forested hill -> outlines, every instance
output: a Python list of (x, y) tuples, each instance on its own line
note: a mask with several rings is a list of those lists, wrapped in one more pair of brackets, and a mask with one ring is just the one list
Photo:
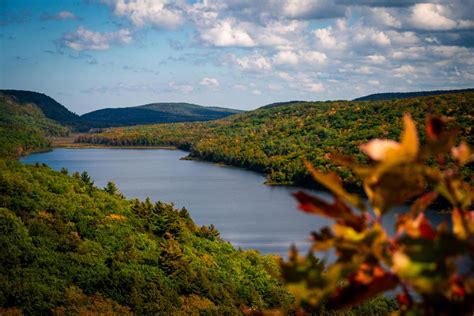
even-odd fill
[(184, 103), (154, 103), (135, 107), (117, 108), (108, 108), (95, 111), (82, 115), (81, 118), (90, 124), (95, 127), (128, 126), (133, 125), (178, 122), (205, 121), (219, 119), (234, 114), (242, 112), (243, 111), (216, 107), (206, 107), (194, 104)]
[(16, 98), (0, 93), (0, 157), (16, 157), (29, 152), (39, 150), (43, 150), (49, 148), (50, 144), (48, 137), (53, 136), (66, 136), (70, 132), (67, 128), (50, 119), (45, 116), (40, 108), (34, 104), (30, 103), (24, 104), (19, 104)]
[(474, 89), (463, 89), (459, 90), (440, 90), (430, 91), (408, 92), (401, 92), (385, 93), (381, 93), (373, 94), (358, 98), (357, 98), (352, 101), (369, 101), (384, 100), (399, 99), (419, 97), (426, 96), (431, 96), (443, 94), (452, 94), (459, 93), (474, 92)]
[(36, 92), (20, 90), (0, 90), (0, 93), (13, 99), (17, 104), (21, 105), (32, 104), (38, 107), (46, 117), (59, 123), (65, 125), (75, 127), (80, 125), (80, 117), (76, 114), (70, 111), (64, 106), (52, 98), (44, 94)]
[(265, 109), (282, 106), (300, 104), (307, 103), (311, 103), (308, 101), (301, 101), (295, 100), (293, 101), (277, 102), (265, 105), (259, 108), (260, 109)]
[(422, 135), (426, 115), (431, 112), (448, 118), (448, 124), (459, 127), (462, 138), (473, 144), (472, 129), (474, 122), (474, 92), (459, 93), (397, 100), (360, 102), (349, 101), (307, 102), (260, 109), (232, 116), (221, 120), (208, 122), (167, 124), (108, 129), (104, 133), (84, 135), (76, 141), (119, 146), (126, 145), (174, 145), (191, 151), (189, 156), (210, 161), (221, 162), (258, 171), (267, 174), (271, 183), (289, 183), (308, 184), (309, 177), (301, 158), (306, 158), (319, 169), (336, 171), (348, 183), (357, 184), (356, 180), (348, 170), (335, 166), (327, 154), (333, 152), (354, 155), (360, 160), (366, 159), (360, 151), (359, 145), (373, 138), (383, 138), (398, 139), (402, 127), (401, 120), (405, 112), (411, 113), (418, 124)]
[(18, 90), (0, 90), (0, 94), (10, 97), (17, 105), (34, 105), (40, 109), (45, 117), (71, 128), (76, 131), (85, 132), (92, 128), (120, 126), (127, 126), (143, 124), (150, 124), (180, 122), (206, 121), (219, 119), (224, 117), (242, 112), (241, 110), (230, 109), (218, 107), (207, 107), (199, 105), (187, 103), (153, 103), (135, 107), (117, 108), (108, 108), (95, 111), (80, 116), (70, 111), (64, 106), (45, 94), (30, 91)]
[(291, 302), (291, 296), (274, 276), (279, 273), (276, 259), (270, 256), (264, 257), (253, 251), (239, 251), (220, 238), (217, 230), (212, 226), (196, 226), (185, 209), (178, 210), (169, 204), (125, 199), (111, 182), (104, 189), (96, 188), (87, 173), (67, 175), (67, 171), (57, 172), (44, 165), (28, 166), (13, 160), (0, 160), (0, 311), (1, 315), (40, 315), (230, 315), (240, 315), (239, 307), (244, 306), (258, 310), (268, 308), (284, 307)]

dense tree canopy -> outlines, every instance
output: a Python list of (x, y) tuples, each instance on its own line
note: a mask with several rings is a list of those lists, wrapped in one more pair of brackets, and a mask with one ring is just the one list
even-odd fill
[(69, 133), (69, 129), (45, 117), (41, 109), (32, 104), (20, 104), (14, 99), (0, 93), (0, 157), (5, 156), (15, 157), (32, 151), (45, 149), (50, 146), (49, 136), (64, 136)]
[(355, 184), (357, 180), (349, 169), (337, 166), (328, 158), (327, 153), (336, 152), (354, 156), (359, 161), (366, 161), (365, 156), (359, 151), (359, 145), (372, 138), (381, 137), (396, 139), (400, 134), (402, 125), (401, 118), (405, 112), (411, 114), (422, 130), (426, 114), (430, 112), (451, 118), (447, 125), (461, 128), (460, 137), (472, 144), (472, 128), (474, 121), (474, 92), (458, 93), (398, 100), (358, 102), (341, 101), (321, 102), (299, 102), (280, 105), (236, 115), (217, 121), (198, 123), (182, 123), (109, 129), (97, 134), (90, 134), (79, 136), (76, 141), (117, 146), (144, 145), (172, 145), (189, 150), (191, 157), (234, 165), (259, 171), (268, 174), (269, 182), (285, 184), (292, 183), (304, 184), (312, 180), (303, 163), (302, 158), (309, 160), (320, 171), (335, 171), (349, 184)]
[(82, 308), (102, 308), (134, 312), (138, 314), (164, 314), (181, 311), (223, 314), (239, 313), (240, 305), (257, 309), (280, 307), (291, 303), (291, 297), (277, 280), (278, 266), (274, 257), (260, 255), (254, 251), (238, 251), (227, 242), (220, 239), (214, 227), (196, 227), (186, 209), (177, 210), (170, 204), (124, 199), (112, 184), (103, 190), (94, 187), (86, 174), (69, 176), (43, 165), (27, 166), (15, 161), (0, 160), (0, 274), (0, 306), (19, 309), (28, 314), (43, 314), (53, 310), (67, 314)]

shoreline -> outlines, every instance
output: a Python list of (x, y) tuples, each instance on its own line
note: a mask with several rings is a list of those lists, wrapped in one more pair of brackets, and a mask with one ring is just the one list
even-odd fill
[(72, 134), (68, 137), (56, 137), (50, 138), (51, 144), (50, 150), (57, 148), (69, 148), (73, 149), (90, 148), (105, 148), (114, 149), (118, 148), (123, 149), (159, 149), (174, 150), (178, 150), (179, 148), (175, 146), (142, 146), (144, 145), (138, 146), (117, 146), (97, 144), (85, 143), (76, 143), (75, 140), (81, 134), (75, 133), (77, 134)]

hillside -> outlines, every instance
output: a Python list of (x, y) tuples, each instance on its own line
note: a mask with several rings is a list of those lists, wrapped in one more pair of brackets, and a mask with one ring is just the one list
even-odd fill
[(422, 130), (426, 114), (432, 112), (449, 118), (448, 125), (458, 126), (461, 131), (461, 137), (473, 144), (472, 129), (474, 122), (474, 92), (460, 93), (398, 100), (361, 102), (348, 101), (314, 102), (291, 104), (252, 111), (232, 116), (221, 120), (208, 122), (167, 124), (108, 129), (102, 133), (83, 135), (76, 141), (117, 146), (130, 145), (174, 145), (190, 151), (190, 157), (229, 164), (254, 170), (267, 174), (269, 183), (292, 184), (309, 184), (310, 178), (303, 163), (303, 158), (307, 159), (320, 170), (332, 170), (338, 173), (347, 183), (357, 185), (357, 181), (351, 172), (346, 169), (336, 167), (327, 154), (333, 152), (354, 155), (361, 161), (367, 158), (361, 153), (358, 146), (372, 138), (384, 138), (397, 139), (401, 130), (401, 118), (405, 112), (411, 113)]
[(70, 130), (45, 117), (40, 108), (33, 104), (19, 104), (12, 97), (0, 94), (0, 251), (0, 314), (13, 315), (88, 315), (93, 314), (148, 315), (178, 314), (240, 314), (239, 308), (243, 306), (256, 309), (287, 307), (291, 302), (291, 296), (275, 277), (280, 272), (275, 257), (259, 255), (256, 251), (239, 251), (220, 238), (214, 226), (196, 226), (185, 209), (177, 210), (170, 204), (125, 199), (114, 184), (110, 182), (104, 189), (96, 188), (87, 173), (68, 175), (67, 169), (57, 172), (44, 165), (27, 166), (12, 159), (26, 152), (50, 148), (48, 136), (65, 136)]
[(309, 101), (303, 101), (295, 100), (293, 101), (277, 102), (265, 105), (260, 107), (259, 109), (267, 109), (282, 106), (293, 105), (297, 104), (310, 103)]
[(277, 262), (274, 257), (260, 255), (254, 251), (239, 251), (221, 239), (213, 226), (195, 226), (186, 209), (176, 210), (169, 204), (124, 199), (112, 183), (103, 189), (95, 188), (87, 174), (67, 176), (67, 171), (57, 172), (44, 165), (30, 166), (11, 160), (0, 160), (0, 273), (0, 315), (6, 312), (5, 308), (17, 308), (27, 315), (90, 315), (95, 313), (129, 315), (185, 315), (190, 313), (212, 315), (239, 314), (239, 306), (248, 306), (256, 309), (283, 307), (291, 302), (291, 297), (273, 275), (278, 274)]
[(31, 151), (42, 150), (49, 148), (50, 144), (48, 137), (53, 136), (66, 136), (70, 132), (67, 128), (60, 125), (56, 122), (46, 117), (40, 108), (33, 104), (19, 104), (15, 98), (0, 93), (0, 157), (5, 156), (16, 157)]
[(417, 97), (428, 96), (432, 96), (444, 94), (452, 94), (459, 93), (474, 92), (474, 89), (462, 89), (458, 90), (440, 90), (430, 91), (408, 92), (403, 92), (381, 93), (373, 94), (362, 97), (357, 98), (352, 101), (369, 101), (399, 99), (412, 98)]
[(73, 127), (77, 127), (81, 125), (80, 122), (80, 117), (76, 114), (70, 111), (64, 106), (52, 98), (44, 94), (36, 92), (20, 90), (0, 90), (1, 94), (8, 96), (13, 99), (16, 103), (22, 105), (29, 104), (33, 104), (39, 108), (43, 112), (44, 116), (61, 124)]
[(81, 119), (88, 122), (94, 127), (129, 126), (134, 125), (179, 122), (205, 121), (219, 119), (234, 114), (239, 113), (242, 111), (215, 107), (206, 107), (198, 105), (186, 103), (154, 103), (135, 107), (117, 108), (108, 108), (95, 111), (82, 115)]

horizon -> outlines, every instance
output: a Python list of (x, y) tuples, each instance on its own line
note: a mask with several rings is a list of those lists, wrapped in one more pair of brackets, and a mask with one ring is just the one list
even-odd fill
[(183, 102), (215, 107), (249, 110), (265, 105), (286, 100), (348, 100), (375, 93), (430, 91), (471, 88), (474, 77), (473, 20), (470, 14), (474, 9), (474, 3), (453, 2), (448, 4), (437, 1), (405, 1), (395, 4), (390, 1), (262, 1), (257, 4), (238, 0), (221, 3), (214, 1), (132, 1), (115, 0), (66, 2), (60, 1), (23, 1), (2, 1), (0, 18), (1, 68), (0, 86), (4, 89), (30, 90), (46, 94), (76, 113), (81, 114), (105, 108), (128, 107), (158, 102)]

